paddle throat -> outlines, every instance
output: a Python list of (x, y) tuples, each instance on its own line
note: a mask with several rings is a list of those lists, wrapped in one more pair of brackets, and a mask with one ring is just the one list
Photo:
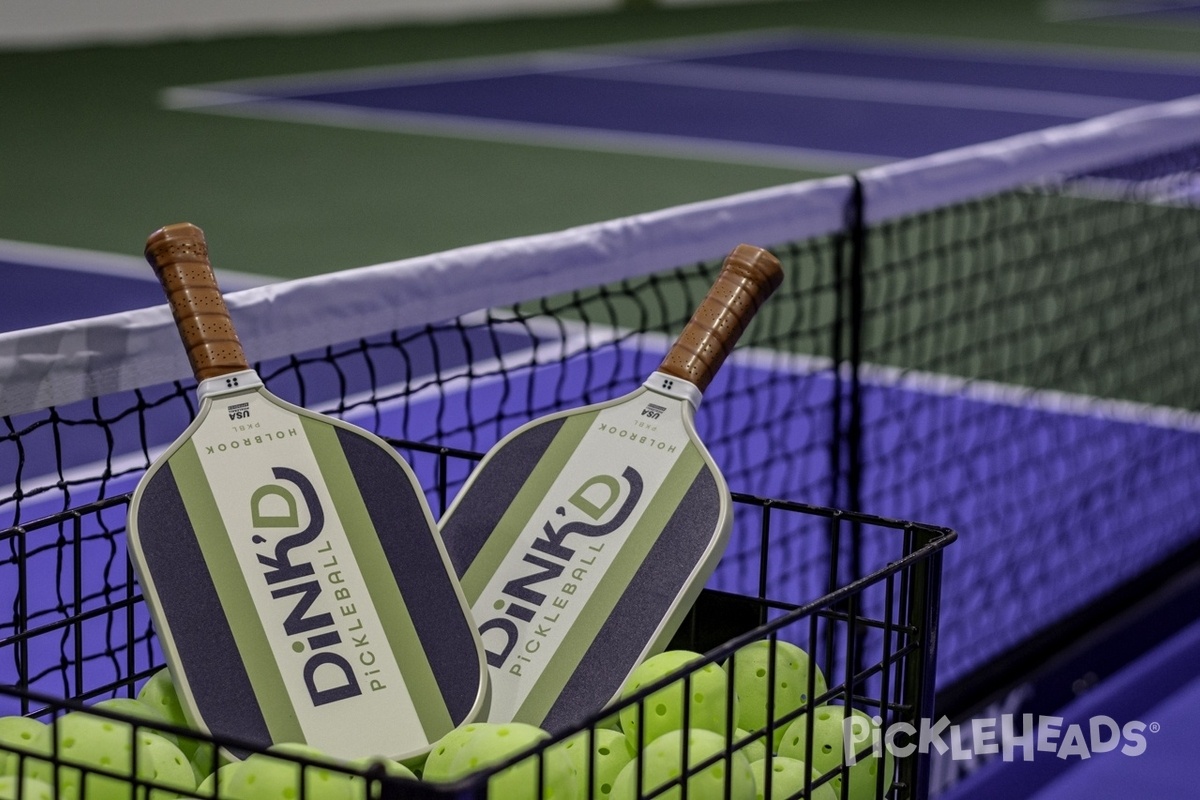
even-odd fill
[(643, 386), (651, 391), (677, 399), (685, 401), (691, 405), (693, 411), (697, 410), (702, 398), (702, 392), (698, 387), (686, 380), (664, 372), (656, 371), (644, 382)]
[(198, 401), (202, 402), (207, 399), (211, 399), (223, 395), (241, 392), (264, 386), (262, 381), (255, 370), (242, 370), (235, 372), (204, 380), (199, 383), (196, 390)]

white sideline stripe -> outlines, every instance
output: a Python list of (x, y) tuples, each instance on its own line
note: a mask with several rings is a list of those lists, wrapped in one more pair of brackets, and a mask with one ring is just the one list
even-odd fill
[(278, 99), (216, 93), (205, 90), (192, 99), (188, 89), (174, 89), (163, 101), (175, 109), (243, 118), (288, 121), (367, 131), (379, 131), (487, 141), (524, 146), (546, 146), (583, 150), (807, 170), (815, 172), (845, 172), (894, 161), (892, 157), (797, 147), (715, 140), (708, 138), (609, 130), (582, 126), (557, 125), (462, 115), (349, 106), (306, 100)]
[[(143, 258), (99, 251), (19, 241), (0, 239), (0, 259), (44, 268), (111, 276), (145, 281), (149, 283), (158, 283), (153, 271)], [(262, 285), (277, 280), (267, 276), (229, 270), (213, 269), (221, 285), (236, 290)]]
[(930, 395), (962, 398), (999, 406), (1040, 411), (1061, 415), (1095, 419), (1118, 423), (1147, 426), (1190, 433), (1200, 433), (1200, 413), (1172, 407), (1045, 389), (1038, 389), (1012, 384), (876, 365), (867, 364), (860, 367), (860, 375), (867, 382), (880, 386), (921, 392)]
[[(1027, 66), (1061, 66), (1076, 70), (1111, 70), (1115, 67), (1127, 72), (1170, 72), (1181, 75), (1200, 76), (1200, 67), (1192, 53), (1143, 51), (1084, 44), (1001, 41), (984, 41), (977, 38), (892, 32), (880, 33), (861, 31), (848, 32), (797, 28), (790, 32), (780, 29), (758, 32), (766, 39), (783, 40), (771, 48), (742, 46), (737, 52), (764, 52), (769, 49), (776, 50), (812, 43), (825, 47), (860, 50), (866, 49), (903, 55), (930, 55), (931, 48), (937, 48), (936, 56), (949, 56), (979, 62)], [(625, 48), (621, 52), (633, 52), (632, 48)]]
[(455, 58), (378, 66), (315, 71), (221, 81), (178, 88), (256, 95), (308, 89), (325, 90), (350, 82), (362, 86), (386, 85), (400, 80), (410, 85), (486, 75), (500, 76), (579, 69), (633, 62), (661, 61), (693, 56), (699, 47), (707, 57), (772, 52), (807, 46), (836, 47), (845, 50), (872, 50), (919, 57), (944, 56), (998, 64), (1036, 66), (1060, 66), (1077, 70), (1112, 69), (1148, 73), (1169, 71), (1181, 75), (1200, 76), (1200, 69), (1189, 54), (1140, 52), (1082, 45), (1023, 43), (998, 43), (943, 36), (835, 32), (793, 28), (697, 35), (630, 43), (583, 46), (577, 48)]
[[(949, 398), (959, 398), (999, 406), (1040, 411), (1060, 415), (1099, 419), (1109, 422), (1148, 426), (1191, 433), (1200, 433), (1200, 413), (1173, 407), (1045, 389), (1039, 389), (1013, 384), (868, 363), (863, 363), (858, 370), (863, 384)], [(832, 370), (832, 361), (826, 357), (787, 353), (761, 348), (741, 348), (732, 354), (729, 359), (760, 370), (805, 375)], [(851, 368), (847, 365), (841, 369), (842, 377), (849, 380)]]
[[(763, 70), (751, 68), (646, 61), (614, 68), (607, 73), (592, 69), (583, 78), (749, 92), (798, 97), (812, 97), (853, 101), (993, 111), (1007, 113), (1017, 112), (1083, 119), (1143, 104), (1142, 100), (1005, 87), (979, 86), (940, 82)], [(632, 73), (630, 68), (645, 67), (644, 72)]]
[[(464, 65), (438, 70), (430, 65), (363, 75), (360, 83), (350, 83), (349, 76), (335, 83), (322, 75), (306, 85), (293, 77), (286, 81), (293, 90), (320, 91), (364, 89), (374, 84), (412, 86), (520, 75), (551, 73), (592, 80), (700, 88), (795, 97), (812, 97), (853, 101), (1051, 115), (1064, 118), (1088, 118), (1143, 104), (1139, 99), (993, 86), (978, 86), (943, 82), (807, 73), (668, 61), (663, 59), (545, 54), (490, 71)], [(256, 83), (245, 82), (169, 88), (160, 96), (164, 107), (179, 110), (213, 110), (213, 106), (259, 102), (280, 103), (284, 102), (305, 103), (302, 98), (278, 98), (275, 93), (287, 91), (282, 80)], [(474, 119), (479, 117), (446, 113), (442, 116)]]
[(538, 73), (581, 73), (582, 79), (699, 88), (785, 96), (1048, 115), (1064, 118), (1085, 119), (1140, 105), (1138, 100), (1036, 90), (788, 72), (673, 62), (661, 59), (572, 52), (551, 52), (489, 59), (471, 59), (445, 64), (437, 62), (376, 69), (167, 88), (159, 100), (167, 108), (242, 117), (290, 121), (365, 130), (380, 130), (599, 151), (701, 159), (743, 164), (837, 172), (859, 169), (895, 160), (885, 155), (828, 151), (801, 147), (714, 141), (706, 138), (605, 130), (593, 127), (514, 121), (464, 114), (356, 107), (303, 99), (269, 96), (275, 92), (365, 88), (374, 85), (414, 85)]

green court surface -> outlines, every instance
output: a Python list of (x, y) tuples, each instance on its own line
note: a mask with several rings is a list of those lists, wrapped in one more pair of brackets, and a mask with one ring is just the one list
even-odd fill
[(151, 229), (185, 219), (207, 229), (216, 266), (284, 278), (323, 273), (514, 236), (538, 233), (802, 179), (813, 174), (793, 169), (652, 156), (220, 117), (163, 109), (158, 94), (168, 87), (235, 79), (788, 27), (816, 31), (838, 31), (1027, 44), (1039, 49), (1192, 54), (1200, 51), (1200, 29), (1168, 21), (1053, 21), (1042, 2), (1012, 0), (984, 3), (872, 0), (754, 3), (341, 31), (318, 34), (240, 37), (128, 45), (0, 52), (0, 153), (0, 238), (135, 254)]

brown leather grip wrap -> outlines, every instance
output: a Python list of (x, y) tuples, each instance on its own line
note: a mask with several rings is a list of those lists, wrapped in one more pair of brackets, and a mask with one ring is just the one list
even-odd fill
[(741, 243), (728, 255), (713, 286), (660, 366), (659, 371), (689, 381), (701, 390), (705, 390), (761, 306), (782, 283), (783, 273), (781, 263), (767, 250)]
[(246, 358), (209, 262), (208, 251), (203, 230), (190, 223), (180, 223), (160, 228), (148, 237), (145, 248), (146, 259), (154, 269), (165, 292), (195, 376), (198, 381), (248, 369)]

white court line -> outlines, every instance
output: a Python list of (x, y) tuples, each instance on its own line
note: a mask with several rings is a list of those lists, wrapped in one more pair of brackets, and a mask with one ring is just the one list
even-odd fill
[[(1000, 406), (1135, 425), (1141, 425), (1190, 433), (1200, 433), (1200, 413), (1173, 407), (1038, 388), (867, 363), (859, 367), (860, 381), (866, 385), (921, 393), (926, 395), (970, 400)], [(735, 352), (729, 359), (766, 371), (782, 371), (801, 376), (831, 369), (833, 364), (829, 358), (792, 354), (757, 348), (745, 348)], [(845, 365), (842, 370), (843, 379), (850, 379), (850, 369)]]
[(842, 173), (893, 162), (895, 157), (798, 147), (724, 141), (711, 139), (520, 122), (455, 115), (380, 109), (293, 100), (265, 100), (257, 97), (226, 94), (221, 96), (205, 90), (176, 89), (164, 100), (176, 109), (244, 118), (289, 121), (368, 131), (380, 131), (490, 141), (516, 145), (557, 147), (602, 152), (724, 162), (738, 164), (809, 170), (824, 173)]
[(1157, 73), (1168, 71), (1183, 75), (1200, 76), (1200, 62), (1193, 53), (1147, 51), (1058, 42), (1050, 43), (981, 40), (976, 38), (918, 33), (820, 30), (809, 28), (751, 31), (735, 34), (716, 34), (624, 45), (619, 48), (608, 46), (603, 51), (634, 54), (648, 51), (652, 55), (704, 46), (713, 50), (704, 55), (721, 55), (784, 50), (804, 46), (835, 47), (850, 52), (869, 50), (895, 55), (931, 58), (952, 58), (1003, 65), (1059, 67), (1088, 71), (1094, 70)]
[[(439, 60), (296, 73), (222, 81), (174, 88), (256, 96), (305, 90), (327, 90), (350, 83), (360, 87), (386, 86), (398, 81), (411, 85), (494, 75), (505, 76), (591, 68), (626, 63), (675, 61), (687, 57), (718, 57), (782, 51), (805, 47), (839, 48), (848, 52), (872, 50), (894, 55), (931, 58), (946, 57), (1001, 65), (1063, 67), (1079, 70), (1113, 70), (1150, 73), (1168, 71), (1200, 77), (1200, 64), (1192, 54), (1141, 52), (1081, 45), (997, 42), (928, 35), (855, 33), (794, 28), (757, 30), (588, 46), (559, 50), (529, 51), (497, 55), (456, 57)], [(168, 88), (163, 94), (169, 97), (174, 90)]]
[[(0, 239), (0, 260), (29, 265), (41, 268), (69, 271), (139, 280), (157, 284), (158, 280), (145, 260), (136, 256), (10, 240)], [(215, 269), (216, 274), (223, 288), (231, 290), (243, 289), (275, 282), (275, 278), (243, 272)]]
[[(726, 142), (712, 139), (499, 119), (483, 115), (373, 108), (293, 98), (262, 97), (245, 86), (240, 93), (230, 86), (175, 87), (164, 92), (160, 100), (166, 108), (257, 118), (282, 119), (356, 129), (389, 129), (403, 132), (487, 139), (530, 144), (561, 144), (595, 150), (639, 150), (653, 154), (680, 154), (770, 165), (818, 164), (853, 169), (882, 163), (891, 159), (874, 154), (844, 153), (789, 146)], [(1066, 119), (1086, 119), (1141, 105), (1139, 100), (1048, 91), (767, 70), (622, 58), (568, 58), (542, 60), (537, 69), (513, 74), (574, 73), (577, 79), (615, 83), (682, 87), (794, 98), (815, 98), (853, 102), (1045, 115)], [(397, 78), (389, 83), (406, 86), (493, 77), (472, 72), (457, 76), (426, 73)]]
[(645, 61), (645, 71), (635, 74), (630, 71), (590, 72), (585, 77), (591, 79), (749, 92), (789, 96), (929, 107), (995, 111), (1002, 113), (1025, 113), (1084, 119), (1140, 105), (1143, 101), (1124, 98), (1002, 87), (980, 86), (953, 83), (765, 70), (750, 68)]
[[(898, 55), (905, 51), (892, 40), (775, 31), (712, 36), (560, 51), (546, 51), (229, 81), (164, 89), (159, 98), (166, 108), (230, 116), (299, 122), (362, 130), (376, 130), (608, 152), (629, 153), (830, 172), (853, 171), (891, 162), (893, 157), (869, 153), (848, 153), (809, 148), (714, 141), (709, 139), (495, 119), (474, 115), (363, 108), (262, 95), (396, 85), (413, 86), (495, 77), (587, 71), (585, 78), (864, 102), (1052, 115), (1065, 119), (1087, 119), (1142, 104), (1140, 100), (1027, 89), (777, 71), (681, 63), (669, 59), (691, 55), (714, 56), (784, 50), (811, 43), (852, 48), (891, 46)], [(1009, 64), (1056, 64), (1077, 69), (1102, 67), (1050, 53), (965, 50), (962, 45), (939, 41), (934, 45), (953, 57)], [(1119, 66), (1125, 70), (1179, 68), (1175, 65), (1131, 62)], [(629, 68), (641, 68), (636, 76), (626, 74)], [(917, 50), (914, 57), (931, 55)]]
[(1000, 406), (1134, 425), (1140, 425), (1189, 433), (1200, 433), (1200, 413), (1172, 407), (1045, 389), (1038, 389), (1012, 384), (868, 364), (860, 367), (860, 376), (866, 382), (877, 386), (922, 392), (929, 395), (960, 398)]

